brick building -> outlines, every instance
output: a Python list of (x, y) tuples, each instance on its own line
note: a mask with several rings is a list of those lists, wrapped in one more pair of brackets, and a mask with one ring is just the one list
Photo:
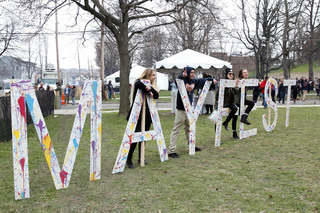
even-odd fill
[(241, 68), (246, 68), (250, 73), (250, 71), (254, 71), (256, 69), (255, 64), (255, 60), (254, 56), (243, 56), (242, 53), (235, 55), (236, 54), (227, 56), (229, 55), (227, 53), (219, 52), (212, 52), (211, 51), (210, 56), (226, 61), (230, 62), (232, 64), (233, 68), (232, 68), (235, 73), (238, 73)]

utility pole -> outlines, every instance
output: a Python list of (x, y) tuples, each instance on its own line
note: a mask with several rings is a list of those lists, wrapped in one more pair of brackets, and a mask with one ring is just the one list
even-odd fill
[(57, 71), (58, 79), (58, 83), (61, 84), (60, 72), (59, 59), (59, 52), (58, 37), (58, 13), (57, 4), (57, 0), (55, 0), (55, 27), (56, 43), (56, 50), (57, 66)]
[[(40, 32), (38, 36), (39, 46), (39, 54), (40, 70), (40, 81), (42, 81), (43, 63), (42, 52), (42, 43), (41, 39), (44, 37), (40, 36), (43, 34), (41, 33)], [(41, 14), (40, 12), (40, 17), (39, 22), (40, 20), (39, 26), (42, 26), (41, 20), (42, 20)], [(38, 79), (35, 79), (36, 83)]]
[(82, 86), (81, 77), (81, 70), (80, 61), (79, 50), (79, 46), (78, 48), (78, 52), (77, 50), (78, 55), (78, 59), (79, 73), (79, 86)]

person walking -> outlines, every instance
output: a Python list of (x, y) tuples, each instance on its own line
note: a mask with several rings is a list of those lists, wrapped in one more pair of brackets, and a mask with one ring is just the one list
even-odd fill
[(74, 84), (71, 88), (71, 95), (72, 101), (72, 105), (75, 105), (75, 99), (76, 91), (76, 87)]
[[(158, 87), (156, 83), (156, 72), (154, 69), (150, 68), (146, 68), (139, 78), (136, 80), (132, 89), (133, 91), (131, 94), (131, 105), (130, 110), (127, 116), (128, 121), (134, 104), (134, 100), (137, 93), (138, 89), (142, 90), (143, 93), (152, 97), (155, 99), (159, 99), (159, 91)], [(128, 168), (132, 169), (135, 168), (132, 159), (137, 143), (131, 143), (130, 149), (128, 154), (127, 163)], [(146, 100), (146, 105), (145, 126), (145, 131), (149, 131), (152, 121), (147, 101)], [(142, 108), (141, 107), (141, 109), (138, 121), (136, 127), (135, 132), (141, 132)], [(142, 81), (143, 79), (150, 80), (151, 84), (151, 86), (149, 86), (145, 85)], [(143, 142), (139, 142), (139, 150), (138, 163), (140, 162), (141, 148), (141, 143)]]
[(62, 90), (61, 86), (57, 81), (56, 86), (56, 87), (55, 91), (59, 92), (59, 99), (60, 107), (61, 109), (61, 104)]
[(291, 89), (292, 95), (292, 99), (295, 105), (297, 98), (298, 94), (299, 82), (298, 81), (300, 80), (297, 80), (296, 85), (292, 86)]
[(38, 89), (40, 91), (45, 91), (45, 88), (43, 87), (44, 85), (41, 81)]
[[(207, 95), (203, 104), (205, 105), (206, 109), (206, 114), (211, 114), (213, 112), (213, 108), (215, 99), (214, 90), (215, 92), (215, 85), (213, 82), (210, 86), (210, 87), (208, 91)], [(212, 76), (210, 75), (204, 75), (204, 78), (212, 78)]]
[(65, 100), (65, 104), (69, 104), (69, 98), (71, 93), (71, 89), (69, 85), (70, 84), (67, 84), (65, 89), (64, 90)]
[(278, 100), (280, 104), (281, 100), (283, 105), (285, 102), (286, 86), (285, 88), (283, 80), (281, 80), (279, 86), (279, 98)]
[(302, 85), (301, 90), (302, 90), (302, 94), (303, 98), (302, 96), (303, 103), (306, 99), (306, 97), (308, 90), (308, 82), (306, 78), (301, 84)]
[(315, 88), (317, 95), (318, 97), (320, 93), (320, 83), (319, 79), (316, 78), (315, 81)]
[(114, 92), (113, 84), (112, 86), (112, 82), (111, 79), (107, 85), (108, 91), (108, 97), (110, 101), (112, 97), (112, 93)]
[(264, 82), (263, 80), (260, 84), (260, 88), (262, 93), (263, 105), (265, 109), (267, 108), (267, 104), (265, 100), (265, 94), (264, 93), (267, 80), (268, 82), (268, 77), (266, 76), (264, 80)]
[[(170, 139), (170, 143), (169, 147), (168, 156), (172, 158), (179, 158), (179, 156), (176, 152), (176, 143), (179, 132), (182, 125), (184, 125), (185, 133), (188, 142), (189, 144), (189, 129), (190, 127), (189, 120), (185, 111), (185, 110), (181, 96), (180, 92), (177, 93), (176, 104), (175, 117), (174, 126), (171, 132)], [(207, 80), (214, 80), (211, 78), (194, 79), (195, 71), (196, 70), (192, 67), (186, 66), (188, 67), (184, 67), (181, 74), (178, 78), (184, 81), (184, 82), (187, 92), (188, 97), (191, 105), (192, 105), (193, 99), (194, 90), (197, 89), (202, 88), (206, 81)], [(201, 149), (197, 147), (195, 147), (195, 151), (201, 151)]]

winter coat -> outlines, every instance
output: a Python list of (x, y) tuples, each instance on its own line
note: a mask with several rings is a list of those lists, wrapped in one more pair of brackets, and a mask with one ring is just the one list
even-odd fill
[[(153, 92), (153, 97), (154, 99), (158, 99), (159, 98), (159, 94), (152, 86), (150, 91), (147, 91), (146, 86), (140, 79), (137, 79), (134, 84), (133, 98), (133, 102), (132, 103), (128, 114), (126, 119), (129, 120), (131, 112), (132, 112), (132, 107), (133, 109), (134, 102), (138, 89), (142, 90), (143, 93), (147, 95), (151, 92), (152, 94)], [(145, 119), (146, 117), (145, 124), (147, 125), (152, 123), (152, 121), (149, 108), (148, 105), (147, 101), (146, 104), (146, 114)], [(141, 123), (142, 115), (142, 107), (140, 113), (138, 121), (138, 123)]]
[[(190, 79), (190, 74), (193, 69), (194, 68), (188, 67), (187, 72), (187, 76), (185, 77), (182, 76), (182, 74), (177, 78), (180, 79), (184, 81), (185, 85), (187, 84), (191, 85), (194, 84), (194, 87), (192, 91), (187, 93), (190, 103), (191, 106), (193, 102), (193, 100), (194, 90), (202, 88), (207, 80), (211, 81), (214, 79), (210, 78), (192, 79)], [(182, 99), (179, 91), (177, 95), (176, 109), (181, 110), (185, 110)], [(177, 84), (176, 81), (175, 83)]]

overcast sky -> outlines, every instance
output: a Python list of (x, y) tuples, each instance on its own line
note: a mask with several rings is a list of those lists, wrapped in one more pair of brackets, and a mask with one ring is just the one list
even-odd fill
[[(95, 68), (97, 68), (95, 61), (95, 38), (94, 34), (101, 34), (92, 32), (94, 28), (98, 26), (96, 22), (93, 20), (87, 30), (90, 31), (85, 34), (85, 40), (82, 38), (85, 25), (92, 16), (83, 11), (80, 11), (82, 15), (78, 20), (77, 24), (75, 26), (74, 13), (75, 10), (70, 9), (64, 9), (58, 12), (59, 32), (59, 48), (60, 68), (79, 68), (78, 52), (79, 52), (80, 64), (81, 68), (88, 68), (89, 64)], [(49, 32), (48, 37), (48, 43), (49, 47), (48, 56), (48, 63), (56, 65), (56, 54), (55, 27), (55, 16), (52, 16), (45, 28), (46, 28), (46, 32)]]
[[(85, 25), (92, 16), (84, 11), (80, 10), (81, 16), (76, 26), (70, 27), (75, 24), (74, 18), (76, 9), (72, 8), (64, 9), (58, 12), (59, 22), (59, 48), (60, 68), (79, 68), (78, 53), (79, 50), (80, 64), (81, 68), (88, 68), (89, 65), (95, 68), (98, 68), (95, 61), (96, 54), (94, 46), (95, 46), (95, 39), (94, 33), (86, 33), (85, 35), (86, 41), (81, 39), (83, 30)], [(52, 16), (49, 22), (46, 26), (46, 32), (48, 32), (48, 42), (49, 46), (48, 57), (48, 62), (56, 66), (56, 54), (55, 33), (55, 16)], [(220, 5), (223, 11), (221, 13), (223, 20), (227, 20), (229, 16), (234, 16), (238, 13), (234, 1), (224, 1), (220, 0), (222, 1), (218, 1), (218, 5)], [(88, 31), (95, 29), (94, 27), (97, 27), (97, 23), (93, 20), (90, 28), (90, 25)], [(230, 45), (230, 41), (226, 36), (226, 50), (229, 51), (227, 46)], [(232, 25), (227, 23), (226, 25), (230, 26)], [(95, 34), (99, 36), (99, 32)]]

